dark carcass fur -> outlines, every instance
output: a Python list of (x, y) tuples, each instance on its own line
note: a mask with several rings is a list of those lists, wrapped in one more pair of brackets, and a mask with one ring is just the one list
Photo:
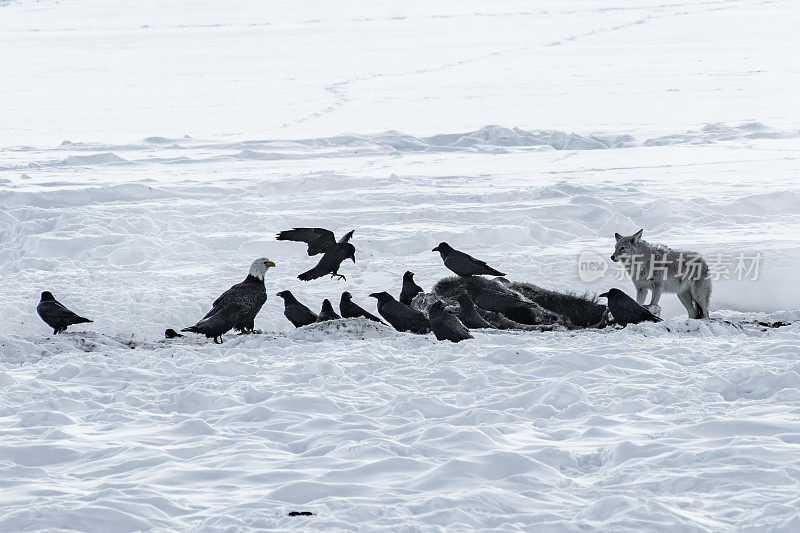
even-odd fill
[(596, 302), (593, 298), (571, 294), (562, 293), (542, 288), (526, 282), (510, 282), (502, 278), (498, 278), (499, 282), (506, 284), (510, 288), (520, 293), (530, 300), (549, 310), (568, 318), (573, 325), (579, 328), (605, 327), (604, 316), (607, 306)]
[(417, 295), (412, 305), (421, 310), (426, 310), (435, 300), (441, 300), (448, 306), (458, 309), (457, 294), (462, 291), (467, 292), (481, 315), (496, 328), (503, 329), (545, 330), (561, 327), (572, 329), (591, 327), (600, 327), (604, 325), (603, 316), (606, 307), (589, 298), (547, 290), (528, 283), (513, 283), (501, 278), (474, 277), (450, 277), (440, 280), (433, 288), (431, 294)]

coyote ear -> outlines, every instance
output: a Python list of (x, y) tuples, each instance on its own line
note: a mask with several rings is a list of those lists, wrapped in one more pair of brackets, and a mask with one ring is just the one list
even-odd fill
[(633, 235), (633, 238), (634, 242), (639, 241), (642, 235), (643, 231), (643, 229), (641, 229)]
[(616, 241), (622, 240), (620, 239), (624, 238), (619, 233), (615, 233), (615, 236), (614, 234)]

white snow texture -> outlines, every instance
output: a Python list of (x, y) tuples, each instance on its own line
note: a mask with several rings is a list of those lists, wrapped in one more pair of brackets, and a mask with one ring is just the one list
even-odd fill
[[(441, 2), (130, 2), (0, 1), (0, 389), (0, 531), (276, 530), (377, 531), (715, 531), (800, 531), (800, 325), (764, 329), (744, 321), (800, 321), (800, 69), (800, 10), (793, 0), (696, 0)], [(588, 249), (608, 259), (616, 232), (629, 235), (643, 227), (646, 240), (701, 252), (707, 258), (762, 257), (757, 277), (714, 281), (710, 321), (689, 320), (674, 293), (661, 296), (664, 322), (617, 329), (540, 332), (473, 331), (475, 339), (456, 344), (396, 331), (358, 318), (293, 329), (275, 292), (288, 289), (314, 310), (347, 289), (357, 303), (375, 313), (371, 291), (399, 292), (403, 271), (412, 270), (424, 290), (449, 273), (432, 248), (442, 240), (486, 261), (515, 280), (592, 295), (616, 286), (633, 295), (631, 281), (616, 280), (614, 268), (590, 284), (578, 277), (578, 255)], [(269, 299), (255, 321), (261, 335), (225, 335), (221, 346), (197, 335), (165, 341), (162, 332), (195, 324), (224, 290), (242, 280), (257, 256), (277, 263), (265, 276)], [(355, 228), (356, 263), (342, 263), (347, 280), (298, 281), (296, 275), (316, 264), (302, 244), (275, 241), (275, 232), (299, 226), (322, 226), (341, 234)], [(34, 311), (44, 289), (91, 322), (55, 336)]]

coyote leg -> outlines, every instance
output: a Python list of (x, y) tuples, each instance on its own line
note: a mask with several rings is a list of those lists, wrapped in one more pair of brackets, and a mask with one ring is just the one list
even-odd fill
[(695, 306), (695, 302), (692, 297), (691, 293), (688, 289), (683, 292), (676, 293), (679, 299), (686, 309), (688, 314), (689, 318), (697, 318), (697, 310)]
[(643, 305), (647, 296), (648, 290), (646, 287), (642, 288), (637, 287), (636, 290), (637, 291), (636, 300), (638, 304)]
[(662, 290), (660, 286), (654, 286), (652, 289), (651, 300), (649, 305), (653, 306), (654, 305), (658, 305), (660, 298)]

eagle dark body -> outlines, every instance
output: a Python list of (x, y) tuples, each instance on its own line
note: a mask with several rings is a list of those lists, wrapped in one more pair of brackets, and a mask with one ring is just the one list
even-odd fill
[(339, 319), (342, 317), (336, 314), (329, 299), (324, 299), (322, 305), (320, 313), (318, 314), (316, 322), (321, 322)]
[(284, 299), (284, 316), (296, 327), (301, 327), (317, 322), (317, 315), (306, 306), (298, 301), (290, 291), (286, 290), (275, 294)]
[(410, 271), (406, 271), (403, 277), (403, 281), (399, 301), (410, 306), (413, 299), (418, 293), (424, 292), (420, 286), (416, 284), (413, 277), (415, 275)]
[(220, 337), (232, 329), (236, 322), (236, 318), (240, 309), (233, 305), (225, 305), (214, 308), (216, 313), (203, 319), (193, 326), (181, 329), (181, 331), (202, 334), (209, 338), (213, 338), (215, 343), (221, 343)]
[(347, 318), (357, 318), (361, 317), (384, 324), (384, 322), (374, 315), (370, 313), (357, 304), (352, 301), (352, 295), (347, 291), (342, 293), (339, 306), (342, 317)]
[(212, 305), (212, 309), (196, 324), (181, 330), (202, 334), (209, 338), (213, 338), (216, 343), (221, 343), (220, 337), (232, 329), (247, 333), (254, 331), (254, 319), (267, 299), (266, 289), (263, 277), (269, 266), (275, 266), (272, 262), (264, 258), (260, 258), (253, 262), (249, 273), (245, 280), (233, 286), (216, 299)]
[(264, 281), (248, 274), (244, 281), (232, 287), (215, 300), (210, 311), (205, 315), (204, 320), (217, 314), (217, 309), (224, 306), (238, 309), (237, 315), (232, 328), (238, 332), (251, 332), (254, 328), (254, 319), (267, 300), (267, 295)]
[(616, 288), (612, 288), (607, 292), (598, 296), (608, 298), (608, 308), (613, 317), (615, 323), (625, 326), (647, 321), (656, 322), (660, 322), (661, 319), (639, 304), (624, 292)]
[(470, 277), (450, 277), (440, 280), (432, 290), (435, 299), (441, 299), (448, 305), (459, 305), (458, 298), (460, 294), (466, 293), (472, 301), (478, 314), (493, 326), (502, 329), (547, 330), (557, 326), (573, 329), (587, 327), (600, 327), (606, 307), (589, 298), (542, 289), (532, 284), (511, 282), (503, 279), (492, 279), (476, 276)]
[(420, 334), (427, 334), (430, 330), (430, 323), (425, 314), (413, 308), (398, 301), (387, 292), (380, 292), (378, 293), (373, 293), (369, 296), (377, 298), (378, 302), (377, 306), (379, 314), (393, 327), (397, 330), (403, 332), (410, 332)]
[(66, 308), (64, 305), (57, 301), (49, 291), (41, 292), (41, 298), (37, 308), (37, 312), (44, 322), (53, 329), (54, 334), (65, 332), (68, 326), (81, 323), (91, 323), (93, 320), (80, 316)]
[(437, 340), (448, 340), (455, 343), (468, 339), (473, 338), (469, 331), (459, 319), (452, 313), (446, 309), (441, 301), (435, 301), (429, 309), (428, 314), (432, 330)]

